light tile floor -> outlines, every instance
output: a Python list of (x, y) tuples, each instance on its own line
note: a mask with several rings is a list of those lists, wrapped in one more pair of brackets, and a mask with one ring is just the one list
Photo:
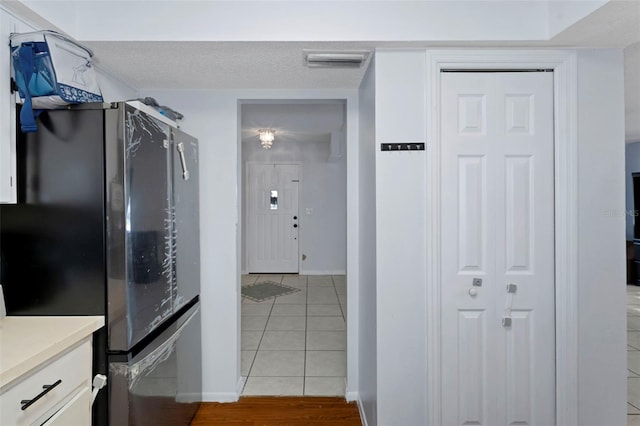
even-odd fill
[(627, 290), (627, 359), (628, 374), (627, 421), (628, 425), (640, 425), (640, 286), (628, 285)]
[(298, 292), (257, 303), (243, 297), (241, 311), (241, 323), (242, 337), (241, 341), (242, 359), (241, 373), (246, 379), (242, 395), (292, 395), (343, 396), (345, 392), (346, 360), (346, 276), (313, 276), (278, 274), (242, 275), (242, 286), (267, 280), (298, 288)]

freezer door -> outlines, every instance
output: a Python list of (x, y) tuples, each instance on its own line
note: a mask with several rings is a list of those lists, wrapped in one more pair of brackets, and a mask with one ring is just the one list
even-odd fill
[[(107, 127), (108, 223), (108, 259), (109, 347), (111, 351), (127, 351), (157, 327), (173, 313), (172, 222), (170, 134), (169, 126), (137, 109), (121, 103), (120, 118), (116, 124)], [(114, 126), (123, 129), (109, 136)]]
[(202, 389), (201, 370), (200, 315), (199, 302), (179, 318), (166, 330), (138, 354), (127, 362), (113, 362), (109, 364), (109, 391), (110, 407), (109, 424), (113, 426), (127, 425), (132, 426), (187, 426), (193, 418), (201, 400)]
[(175, 254), (174, 299), (174, 312), (200, 293), (199, 222), (199, 193), (198, 140), (177, 129), (172, 129), (173, 173), (173, 194), (175, 213), (174, 233), (176, 250)]

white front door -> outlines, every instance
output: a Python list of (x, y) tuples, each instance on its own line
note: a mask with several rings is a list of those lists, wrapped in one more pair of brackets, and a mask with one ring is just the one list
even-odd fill
[(248, 233), (247, 237), (248, 269), (249, 273), (298, 273), (298, 196), (299, 166), (284, 164), (261, 164), (249, 163)]
[(441, 75), (442, 263), (441, 299), (442, 307), (442, 412), (444, 425), (555, 425), (554, 176), (553, 109), (553, 72), (446, 72)]

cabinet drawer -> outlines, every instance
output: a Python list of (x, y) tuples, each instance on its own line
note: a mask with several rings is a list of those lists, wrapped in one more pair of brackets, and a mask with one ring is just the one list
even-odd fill
[[(46, 362), (11, 386), (0, 394), (0, 425), (30, 425), (37, 420), (45, 420), (57, 410), (61, 408), (78, 388), (82, 386), (90, 386), (91, 376), (91, 341), (87, 339), (70, 350)], [(21, 400), (31, 400), (44, 391), (43, 386), (55, 384), (59, 379), (61, 382), (23, 411)]]
[(70, 426), (74, 425), (81, 426), (87, 426), (91, 425), (91, 405), (92, 395), (91, 388), (86, 387), (78, 393), (52, 417), (41, 426)]

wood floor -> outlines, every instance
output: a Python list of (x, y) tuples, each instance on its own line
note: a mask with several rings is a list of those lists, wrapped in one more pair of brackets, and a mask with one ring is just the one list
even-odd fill
[(361, 422), (358, 408), (355, 402), (349, 403), (345, 402), (344, 398), (336, 397), (242, 397), (237, 403), (202, 403), (190, 426), (329, 426), (361, 426)]

